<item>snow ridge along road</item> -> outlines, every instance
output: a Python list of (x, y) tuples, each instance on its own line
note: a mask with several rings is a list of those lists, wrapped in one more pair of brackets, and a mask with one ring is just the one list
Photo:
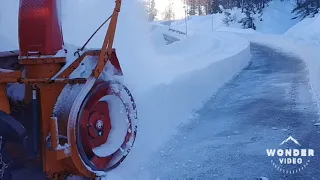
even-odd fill
[[(159, 66), (146, 77), (153, 77), (157, 72), (161, 73), (159, 79), (152, 78), (154, 85), (149, 87), (147, 91), (139, 91), (134, 93), (138, 109), (139, 123), (139, 131), (135, 145), (127, 159), (116, 169), (110, 173), (106, 179), (119, 180), (134, 179), (142, 167), (140, 166), (150, 161), (153, 157), (154, 153), (157, 153), (162, 145), (169, 141), (173, 134), (175, 134), (179, 125), (192, 119), (194, 115), (194, 110), (202, 107), (205, 102), (220, 88), (248, 65), (250, 58), (250, 44), (246, 39), (229, 33), (219, 32), (210, 36), (200, 35), (194, 38), (194, 36), (169, 45), (165, 45), (157, 51), (159, 55), (154, 57), (160, 59), (164, 66)], [(139, 88), (137, 82), (134, 87)], [(201, 40), (201, 45), (197, 44)], [(140, 180), (144, 178), (136, 178)]]
[[(309, 82), (306, 63), (301, 59), (289, 56), (261, 45), (251, 44), (252, 59), (249, 65), (238, 75), (225, 85), (198, 111), (199, 117), (195, 119), (189, 124), (181, 127), (178, 134), (172, 138), (170, 142), (161, 148), (154, 159), (150, 159), (150, 163), (142, 169), (136, 179), (221, 179), (235, 178), (240, 179), (254, 179), (263, 176), (272, 179), (318, 179), (320, 165), (318, 159), (320, 148), (318, 141), (320, 135), (317, 128), (313, 124), (318, 118), (316, 101), (314, 100)], [(312, 148), (315, 152), (315, 156), (303, 171), (292, 175), (280, 172), (275, 169), (266, 153), (266, 149), (279, 147), (280, 143), (290, 135), (297, 139), (304, 148)]]

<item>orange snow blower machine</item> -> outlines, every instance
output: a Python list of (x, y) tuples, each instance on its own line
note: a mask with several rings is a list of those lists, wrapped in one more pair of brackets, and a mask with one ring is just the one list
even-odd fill
[[(122, 80), (123, 74), (113, 45), (117, 22), (122, 0), (116, 0), (113, 13), (103, 24), (109, 21), (109, 25), (102, 48), (98, 50), (90, 50), (83, 48), (69, 48), (64, 44), (59, 14), (60, 0), (20, 0), (19, 13), (19, 51), (0, 52), (0, 179), (38, 179), (32, 176), (32, 169), (39, 167), (42, 175), (41, 179), (64, 179), (68, 176), (73, 175), (91, 179), (103, 176), (109, 171), (117, 167), (125, 158), (131, 149), (135, 140), (137, 128), (137, 115), (135, 102), (128, 88), (123, 85)], [(19, 175), (23, 170), (29, 172), (25, 175)]]

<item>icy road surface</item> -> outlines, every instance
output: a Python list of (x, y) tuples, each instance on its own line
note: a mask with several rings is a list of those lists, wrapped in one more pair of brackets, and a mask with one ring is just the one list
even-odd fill
[[(286, 55), (263, 46), (251, 44), (252, 59), (249, 65), (237, 76), (224, 86), (198, 111), (199, 117), (187, 125), (181, 127), (179, 133), (155, 155), (154, 159), (150, 159), (151, 164), (142, 167), (137, 179), (233, 179), (255, 179), (261, 177), (266, 177), (270, 179), (319, 179), (320, 171), (319, 155), (320, 149), (320, 129), (313, 124), (318, 120), (317, 109), (309, 83), (307, 65), (300, 59)], [(266, 149), (273, 148), (279, 148), (279, 144), (290, 135), (297, 139), (303, 148), (313, 148), (315, 152), (315, 157), (311, 158), (309, 165), (302, 171), (291, 175), (277, 171), (271, 163), (271, 159), (267, 156)]]

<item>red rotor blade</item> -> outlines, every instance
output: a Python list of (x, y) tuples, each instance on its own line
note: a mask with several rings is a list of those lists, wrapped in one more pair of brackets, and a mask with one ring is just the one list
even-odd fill
[(110, 157), (111, 156), (107, 157), (99, 157), (95, 155), (91, 158), (91, 161), (96, 167), (100, 169), (104, 169), (107, 168), (107, 167), (109, 163), (112, 158), (112, 156)]

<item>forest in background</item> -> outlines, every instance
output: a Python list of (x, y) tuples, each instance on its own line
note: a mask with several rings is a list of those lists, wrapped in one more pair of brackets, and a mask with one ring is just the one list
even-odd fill
[[(180, 0), (185, 4), (184, 8), (187, 16), (199, 16), (212, 14), (219, 13), (224, 13), (226, 16), (225, 20), (227, 24), (230, 15), (226, 10), (230, 9), (237, 8), (241, 9), (241, 12), (245, 14), (245, 17), (238, 22), (243, 24), (242, 25), (243, 28), (250, 28), (255, 29), (254, 20), (256, 16), (262, 16), (264, 10), (272, 0)], [(280, 0), (283, 1), (288, 1), (288, 3), (294, 3), (295, 7), (292, 11), (294, 15), (293, 19), (298, 18), (303, 19), (307, 17), (312, 17), (318, 13), (320, 8), (320, 0)], [(175, 20), (175, 14), (173, 10), (173, 5), (175, 0), (170, 0), (164, 12), (159, 15), (159, 11), (157, 9), (155, 0), (147, 0), (144, 2), (148, 12), (148, 19), (151, 21), (160, 20), (156, 18), (159, 16), (164, 20)]]

